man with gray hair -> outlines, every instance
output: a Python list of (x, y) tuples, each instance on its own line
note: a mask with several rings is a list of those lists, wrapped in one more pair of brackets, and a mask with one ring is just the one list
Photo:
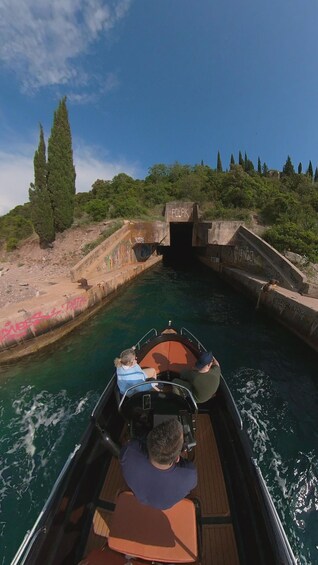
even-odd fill
[(147, 437), (147, 453), (142, 447), (139, 441), (132, 440), (122, 448), (120, 455), (121, 468), (126, 482), (141, 503), (163, 510), (169, 508), (185, 497), (197, 485), (197, 472), (194, 464), (182, 458), (181, 453), (183, 445), (183, 428), (180, 422), (175, 418), (171, 418), (154, 427)]

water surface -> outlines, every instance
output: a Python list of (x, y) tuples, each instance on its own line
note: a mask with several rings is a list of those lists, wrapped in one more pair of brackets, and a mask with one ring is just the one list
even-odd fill
[(59, 344), (15, 365), (0, 370), (0, 419), (2, 432), (0, 442), (0, 565), (8, 565), (19, 546), (27, 529), (32, 526), (48, 495), (69, 453), (79, 441), (93, 407), (113, 371), (113, 359), (123, 349), (132, 345), (152, 327), (163, 329), (171, 318), (175, 327), (184, 326), (197, 336), (217, 357), (240, 410), (257, 458), (299, 563), (309, 565), (318, 564), (318, 423), (317, 419), (318, 397), (317, 355), (299, 340), (256, 309), (254, 304), (235, 292), (205, 267), (191, 264), (186, 266), (172, 267), (167, 264), (157, 266), (126, 288), (102, 311)]

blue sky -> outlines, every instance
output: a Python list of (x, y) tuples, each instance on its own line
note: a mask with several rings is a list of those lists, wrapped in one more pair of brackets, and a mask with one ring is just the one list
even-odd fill
[(227, 168), (232, 151), (237, 160), (239, 149), (257, 164), (258, 155), (271, 168), (281, 169), (289, 153), (295, 166), (301, 161), (305, 170), (310, 159), (314, 167), (318, 165), (318, 44), (317, 40), (318, 0), (165, 0), (0, 0), (0, 127), (0, 215), (28, 200), (28, 188), (33, 179), (33, 156), (39, 140), (39, 122), (43, 125), (46, 143), (50, 134), (54, 112), (61, 97), (67, 95), (77, 181), (77, 192), (88, 190), (97, 178), (110, 179), (121, 171), (142, 179), (153, 164), (178, 162), (192, 164), (203, 162), (215, 168), (217, 151), (220, 150), (223, 166)]

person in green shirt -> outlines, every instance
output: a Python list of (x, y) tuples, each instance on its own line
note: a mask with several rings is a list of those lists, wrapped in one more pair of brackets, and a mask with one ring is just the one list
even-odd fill
[(210, 399), (216, 392), (219, 386), (221, 373), (220, 365), (212, 353), (204, 351), (201, 354), (196, 363), (194, 368), (185, 370), (180, 373), (180, 377), (173, 380), (172, 382), (185, 386), (189, 389), (197, 403), (203, 403)]

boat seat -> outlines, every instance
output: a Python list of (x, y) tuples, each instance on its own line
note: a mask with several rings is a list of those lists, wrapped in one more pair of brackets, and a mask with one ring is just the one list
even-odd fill
[(128, 491), (124, 491), (119, 494), (112, 520), (108, 542), (110, 548), (122, 554), (134, 556), (149, 561), (158, 561), (164, 563), (195, 563), (198, 556), (198, 548), (196, 518), (196, 508), (194, 502), (189, 499), (183, 499), (168, 510), (160, 510), (139, 503), (133, 493)]

